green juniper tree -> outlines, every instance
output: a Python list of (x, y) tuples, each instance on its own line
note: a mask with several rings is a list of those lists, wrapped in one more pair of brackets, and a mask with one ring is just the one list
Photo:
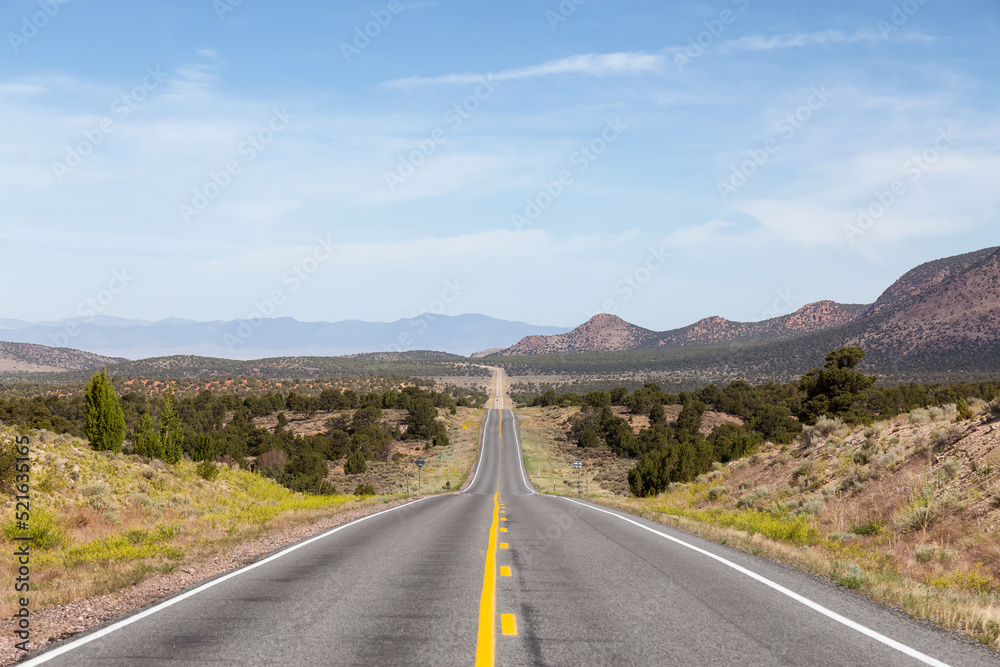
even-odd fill
[(86, 391), (86, 434), (95, 450), (120, 452), (124, 441), (126, 429), (123, 411), (111, 380), (107, 376), (106, 368), (94, 375), (88, 384)]
[(159, 438), (158, 434), (154, 429), (148, 405), (140, 418), (135, 428), (133, 438), (133, 443), (136, 454), (146, 457), (156, 458), (158, 453), (160, 453)]
[(173, 406), (174, 400), (172, 387), (164, 399), (164, 409), (161, 418), (161, 438), (163, 449), (163, 458), (167, 463), (174, 464), (179, 463), (183, 457), (183, 433), (179, 419)]
[(876, 376), (859, 373), (855, 369), (866, 356), (862, 347), (850, 346), (833, 351), (826, 355), (824, 367), (811, 370), (801, 378), (800, 387), (805, 396), (798, 416), (803, 423), (814, 424), (820, 416), (839, 417), (850, 423), (864, 422), (863, 416), (854, 412), (855, 404), (864, 392), (871, 388), (877, 380)]

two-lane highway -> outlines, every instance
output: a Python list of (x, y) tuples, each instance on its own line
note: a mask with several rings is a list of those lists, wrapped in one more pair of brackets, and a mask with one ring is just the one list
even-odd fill
[(846, 590), (791, 569), (651, 522), (571, 498), (538, 495), (530, 484), (524, 468), (514, 412), (492, 408), (486, 415), (480, 456), (466, 489), (458, 493), (427, 498), (344, 525), (42, 654), (26, 664), (77, 665), (492, 665), (997, 665), (996, 653), (866, 600)]

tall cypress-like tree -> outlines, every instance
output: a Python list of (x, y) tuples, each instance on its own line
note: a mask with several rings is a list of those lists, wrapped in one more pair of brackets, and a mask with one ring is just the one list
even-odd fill
[(124, 414), (113, 385), (107, 376), (106, 368), (94, 375), (88, 384), (86, 392), (86, 434), (95, 450), (120, 452), (126, 433)]
[(133, 442), (136, 454), (147, 457), (156, 458), (162, 458), (162, 447), (159, 440), (159, 434), (154, 429), (152, 420), (148, 406), (141, 416), (134, 432)]
[(179, 463), (183, 457), (183, 434), (178, 416), (173, 406), (174, 399), (172, 387), (164, 400), (164, 409), (161, 418), (161, 438), (163, 449), (163, 458), (167, 463), (174, 464)]

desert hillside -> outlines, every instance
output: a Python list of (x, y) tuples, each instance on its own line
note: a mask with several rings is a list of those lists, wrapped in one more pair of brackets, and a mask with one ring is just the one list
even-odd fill
[(0, 373), (48, 373), (52, 372), (90, 370), (126, 361), (120, 358), (107, 357), (78, 350), (63, 348), (55, 348), (32, 344), (0, 342)]

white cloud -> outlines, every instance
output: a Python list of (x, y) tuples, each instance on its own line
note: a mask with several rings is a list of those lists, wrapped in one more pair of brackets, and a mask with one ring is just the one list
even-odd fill
[(578, 74), (593, 76), (605, 76), (613, 74), (654, 72), (662, 69), (666, 61), (663, 55), (623, 52), (606, 54), (589, 54), (577, 55), (536, 65), (482, 74), (472, 73), (454, 73), (432, 77), (410, 77), (386, 82), (382, 85), (386, 87), (405, 88), (428, 85), (477, 84), (485, 80), (496, 81), (512, 81), (557, 75)]
[[(863, 28), (849, 34), (839, 30), (829, 30), (807, 33), (792, 33), (768, 36), (760, 35), (750, 35), (721, 43), (718, 48), (718, 52), (723, 54), (798, 48), (813, 46), (829, 46), (847, 44), (868, 44), (885, 42), (885, 39), (879, 31), (873, 28)], [(896, 33), (892, 39), (916, 43), (934, 43), (938, 38), (915, 31), (909, 30)]]

